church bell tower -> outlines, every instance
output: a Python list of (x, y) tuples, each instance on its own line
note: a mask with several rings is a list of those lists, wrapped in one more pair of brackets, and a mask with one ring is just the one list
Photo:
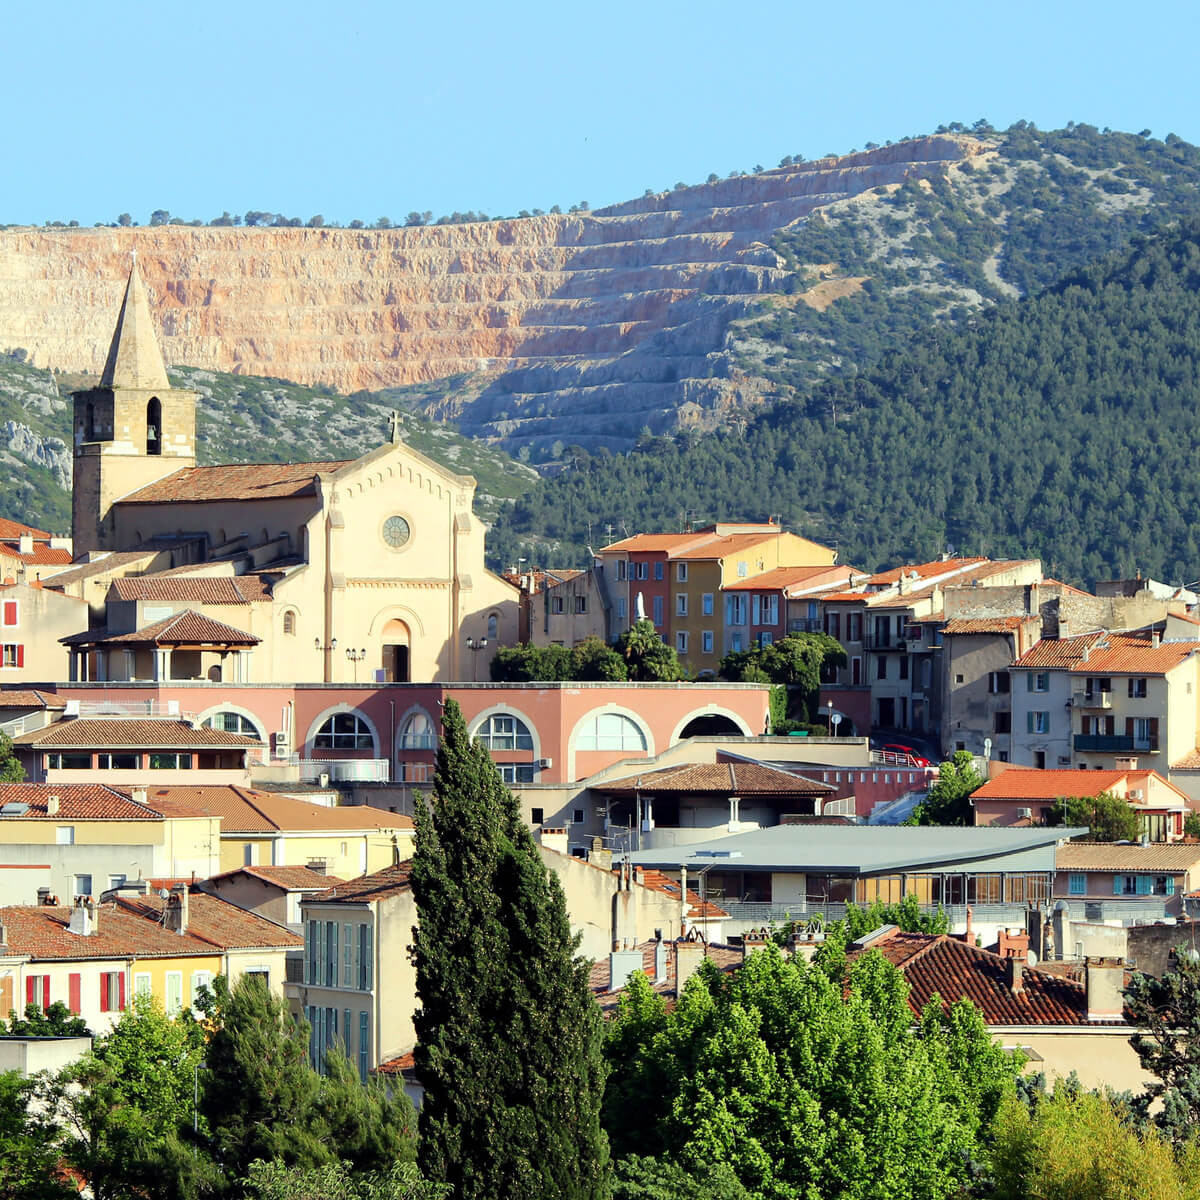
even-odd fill
[(111, 505), (121, 497), (184, 468), (195, 466), (195, 392), (171, 388), (154, 329), (148, 299), (135, 262), (132, 267), (99, 386), (74, 393), (72, 521), (73, 547), (77, 557), (90, 551), (127, 549), (117, 544)]

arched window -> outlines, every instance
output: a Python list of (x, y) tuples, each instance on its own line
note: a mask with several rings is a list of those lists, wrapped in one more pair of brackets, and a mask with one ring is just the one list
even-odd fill
[(400, 749), (433, 749), (436, 745), (436, 737), (431, 720), (425, 712), (416, 712), (411, 714), (405, 722), (400, 735)]
[(226, 732), (256, 737), (260, 737), (259, 730), (252, 720), (242, 714), (232, 711), (222, 711), (205, 718), (202, 722), (202, 727), (220, 730)]
[(283, 620), (283, 634), (289, 636), (294, 636), (296, 631), (296, 617), (295, 612), (289, 610), (284, 613)]
[(533, 750), (533, 740), (529, 728), (518, 718), (509, 714), (493, 714), (481, 724), (475, 735), (476, 739), (491, 751)]
[(147, 405), (147, 438), (146, 451), (147, 455), (160, 455), (162, 443), (162, 425), (161, 402), (157, 397), (152, 397)]
[(95, 405), (90, 401), (86, 403), (85, 418), (84, 441), (91, 442), (96, 440)]
[(646, 740), (641, 730), (633, 720), (623, 714), (602, 712), (590, 717), (583, 724), (576, 744), (577, 750), (647, 750)]
[(314, 744), (317, 749), (337, 749), (372, 750), (374, 744), (369, 725), (354, 713), (336, 713), (324, 722), (315, 736)]
[(498, 616), (495, 612), (487, 617), (487, 638), (493, 642), (497, 640), (498, 636)]

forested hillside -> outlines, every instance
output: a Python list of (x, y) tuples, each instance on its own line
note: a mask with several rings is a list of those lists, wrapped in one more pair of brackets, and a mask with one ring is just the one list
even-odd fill
[(1179, 231), (1137, 240), (1133, 248), (1075, 273), (1043, 293), (975, 315), (965, 331), (938, 326), (855, 373), (826, 379), (800, 400), (781, 404), (743, 429), (699, 440), (650, 438), (631, 456), (581, 458), (580, 469), (551, 480), (516, 504), (491, 537), (491, 553), (499, 563), (522, 554), (538, 563), (579, 563), (588, 539), (602, 544), (609, 522), (618, 531), (678, 527), (680, 519), (756, 519), (779, 513), (788, 527), (840, 548), (842, 561), (869, 568), (932, 556), (951, 545), (960, 553), (1041, 556), (1049, 570), (1079, 583), (1136, 569), (1173, 582), (1192, 582), (1200, 557), (1193, 516), (1200, 507), (1200, 414), (1200, 225), (1191, 222)]

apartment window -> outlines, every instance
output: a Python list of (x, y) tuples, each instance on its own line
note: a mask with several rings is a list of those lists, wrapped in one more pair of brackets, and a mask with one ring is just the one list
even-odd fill
[(851, 679), (850, 681), (852, 685), (861, 685), (863, 681), (862, 676), (862, 657), (856, 656), (851, 658), (850, 662), (851, 670)]
[(618, 620), (623, 622), (627, 616), (627, 601), (625, 597), (618, 597), (616, 601), (616, 615)]
[(739, 632), (733, 632), (730, 637), (730, 651), (733, 653), (740, 653), (743, 649), (743, 635)]
[[(988, 689), (989, 693), (994, 694), (1008, 694), (1010, 691), (1010, 677), (1008, 671), (989, 672)], [(958, 677), (958, 681), (961, 682), (961, 677)]]
[(1049, 734), (1049, 713), (1045, 711), (1029, 711), (1027, 714), (1027, 732), (1037, 734)]
[(616, 577), (618, 581), (625, 581), (626, 577), (626, 564), (625, 560), (618, 560), (616, 567)]
[(475, 738), (491, 751), (504, 751), (533, 750), (532, 735), (527, 725), (517, 717), (507, 714), (493, 714), (481, 724), (475, 734)]
[[(100, 1012), (120, 1012), (125, 1010), (125, 977), (124, 972), (102, 972), (99, 978), (100, 994)], [(168, 997), (170, 993), (170, 972), (167, 977), (168, 987)], [(168, 1015), (173, 1015), (168, 1004)]]
[(353, 956), (354, 944), (353, 925), (346, 922), (343, 926), (342, 938), (343, 942), (342, 982), (342, 988), (349, 988), (353, 986), (354, 973), (353, 968)]
[(726, 596), (726, 623), (730, 625), (746, 625), (747, 609), (746, 596), (736, 593), (732, 593)]
[(585, 813), (583, 809), (573, 809), (573, 823), (578, 824), (584, 823), (585, 817)]
[(899, 658), (899, 680), (907, 680), (909, 677), (909, 659), (907, 655), (901, 655)]
[(1138, 750), (1146, 750), (1154, 752), (1158, 751), (1158, 728), (1159, 722), (1157, 717), (1147, 718), (1126, 719), (1126, 726), (1127, 734), (1131, 734), (1134, 740), (1134, 748)]
[(365, 923), (358, 926), (358, 990), (369, 991), (373, 985), (373, 945), (371, 935), (371, 926)]
[(551, 607), (551, 613), (556, 615), (564, 613), (564, 598), (561, 596), (553, 596), (550, 603)]
[(133, 993), (136, 998), (140, 997), (144, 998), (152, 995), (152, 990), (151, 977), (150, 973), (143, 973), (139, 972), (134, 975), (134, 984)]
[(166, 994), (165, 1007), (166, 1015), (170, 1017), (177, 1016), (181, 1013), (183, 1005), (183, 994), (182, 971), (168, 971), (165, 976), (166, 988)]
[(636, 564), (637, 573), (636, 577), (641, 580), (647, 580), (649, 577), (649, 564), (645, 561)]
[(840, 640), (840, 632), (841, 628), (840, 615), (838, 612), (826, 612), (824, 624), (825, 626), (825, 633), (836, 640)]
[(369, 1063), (369, 1012), (360, 1010), (359, 1015), (358, 1042), (358, 1064), (361, 1081), (365, 1084), (367, 1080)]
[(243, 849), (243, 866), (253, 866), (258, 864), (258, 854), (259, 848), (257, 843), (249, 842), (244, 844)]
[(1071, 872), (1069, 875), (1069, 885), (1068, 890), (1070, 895), (1075, 896), (1081, 896), (1085, 895), (1087, 890), (1086, 883), (1086, 874), (1082, 872)]
[(684, 617), (688, 615), (688, 593), (676, 593), (676, 615)]
[(656, 581), (660, 581), (664, 579), (664, 563), (661, 561), (656, 561), (654, 565), (654, 578)]
[(544, 807), (531, 807), (531, 824), (541, 826), (544, 822)]
[(77, 770), (92, 769), (92, 759), (90, 753), (73, 753), (51, 752), (46, 755), (46, 765), (48, 769), (66, 769)]
[(702, 596), (702, 615), (707, 616), (713, 615), (714, 609), (714, 598), (712, 593), (704, 593)]
[(676, 648), (678, 653), (686, 654), (688, 649), (688, 633), (682, 631), (676, 633)]
[(221, 711), (208, 717), (201, 723), (201, 727), (219, 730), (231, 733), (259, 737), (258, 728), (250, 718), (240, 713), (233, 711)]
[(1086, 680), (1086, 695), (1089, 700), (1097, 694), (1102, 694), (1111, 693), (1111, 677), (1088, 677)]
[(518, 764), (508, 763), (506, 764), (497, 764), (497, 770), (503, 783), (510, 785), (534, 783), (534, 764)]
[(577, 595), (575, 598), (575, 605), (574, 610), (576, 614), (582, 614), (587, 612), (587, 599), (586, 595)]
[(296, 616), (295, 612), (289, 610), (284, 613), (283, 620), (283, 633), (287, 636), (294, 636), (296, 631)]
[(955, 673), (955, 685), (962, 685), (965, 679), (964, 674), (960, 673)]
[(102, 769), (130, 769), (135, 770), (140, 767), (140, 756), (135, 753), (123, 753), (119, 754), (101, 753), (97, 755), (97, 768)]
[(881, 654), (877, 659), (877, 679), (884, 680), (887, 678), (887, 656)]
[(56, 829), (56, 845), (70, 845), (74, 844), (75, 838), (75, 830), (73, 826), (58, 826)]
[(779, 597), (776, 595), (762, 596), (762, 623), (766, 625), (774, 625), (778, 624), (779, 618)]
[(325, 922), (325, 959), (324, 984), (328, 987), (337, 987), (338, 950), (338, 923), (334, 921)]
[(18, 618), (19, 612), (17, 601), (7, 600), (3, 602), (3, 625), (7, 627), (17, 626), (19, 622)]
[(24, 648), (23, 644), (3, 644), (3, 666), (7, 668), (19, 668), (24, 666)]
[(853, 642), (860, 642), (862, 639), (862, 613), (847, 613), (847, 640)]
[[(762, 647), (773, 645), (774, 635), (771, 631), (761, 631), (758, 636), (758, 644)], [(831, 682), (834, 680), (829, 680), (826, 682)]]
[(192, 754), (184, 752), (173, 752), (163, 753), (149, 754), (149, 769), (190, 769), (192, 765)]
[(191, 979), (191, 1008), (196, 1009), (204, 990), (211, 987), (212, 975), (210, 971), (193, 971)]
[(653, 625), (660, 626), (663, 624), (664, 616), (664, 605), (663, 596), (654, 596), (652, 609), (653, 613)]
[(758, 625), (762, 623), (762, 610), (761, 597), (758, 593), (751, 596), (751, 603), (750, 616), (752, 625)]
[(677, 565), (677, 582), (687, 582), (688, 578), (688, 564), (685, 562), (679, 562)]
[(1027, 677), (1027, 690), (1031, 692), (1039, 692), (1043, 693), (1049, 690), (1049, 672), (1031, 672)]
[(631, 718), (620, 713), (602, 712), (588, 719), (581, 729), (576, 744), (577, 750), (624, 750), (645, 751), (647, 746), (646, 740), (640, 728)]
[(92, 874), (77, 874), (73, 876), (73, 897), (90, 897), (93, 895), (92, 888)]
[(27, 975), (25, 980), (26, 986), (26, 1003), (35, 1005), (44, 1011), (50, 1006), (50, 975)]
[(1128, 680), (1128, 698), (1145, 698), (1147, 695), (1147, 679), (1143, 677), (1136, 678), (1132, 677)]
[(705, 653), (712, 653), (714, 648), (714, 636), (711, 630), (702, 631), (702, 651)]
[(1011, 732), (1011, 712), (1007, 710), (1001, 710), (994, 713), (994, 732), (998, 734), (1007, 734)]

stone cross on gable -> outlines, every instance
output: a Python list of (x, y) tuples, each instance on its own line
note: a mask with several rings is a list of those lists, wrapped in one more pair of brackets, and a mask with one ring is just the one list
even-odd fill
[(401, 441), (400, 433), (401, 429), (400, 414), (398, 410), (392, 410), (389, 419), (389, 440), (393, 443), (397, 443)]

